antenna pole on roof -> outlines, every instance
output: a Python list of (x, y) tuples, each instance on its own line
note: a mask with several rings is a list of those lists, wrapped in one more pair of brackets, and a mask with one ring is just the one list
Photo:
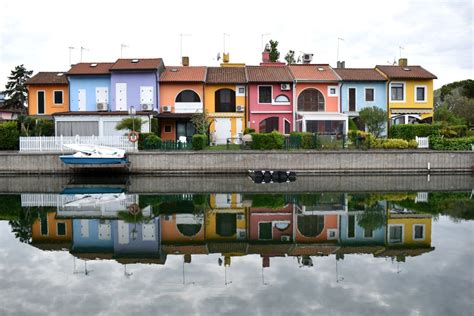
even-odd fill
[(128, 48), (129, 46), (125, 44), (122, 43), (121, 45), (120, 54), (120, 58), (122, 58), (123, 50), (123, 48)]
[(69, 66), (71, 66), (72, 65), (71, 60), (71, 51), (76, 48), (71, 46), (69, 48), (68, 46), (69, 52)]
[(336, 65), (339, 61), (339, 45), (340, 41), (344, 41), (344, 40), (343, 38), (339, 38), (338, 36), (337, 41), (337, 58)]
[(80, 60), (81, 64), (82, 62), (83, 51), (87, 51), (90, 50), (82, 46), (80, 48)]
[(226, 51), (226, 36), (230, 36), (230, 34), (224, 33), (223, 34), (223, 53), (227, 52)]
[(261, 35), (261, 49), (263, 52), (264, 48), (264, 42), (263, 40), (265, 36), (268, 36), (272, 34), (270, 33), (264, 33), (262, 34)]
[(399, 57), (400, 59), (402, 55), (401, 54), (402, 50), (404, 50), (404, 47), (400, 46), (399, 47)]
[(183, 37), (186, 36), (191, 36), (191, 34), (180, 34), (180, 58), (184, 57), (183, 56), (182, 50), (183, 46)]

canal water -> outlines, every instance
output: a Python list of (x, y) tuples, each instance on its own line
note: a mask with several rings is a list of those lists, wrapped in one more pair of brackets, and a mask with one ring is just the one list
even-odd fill
[[(378, 178), (325, 178), (326, 183), (339, 182), (338, 186), (327, 185), (327, 190), (310, 190), (311, 183), (317, 183), (319, 179), (299, 179), (293, 184), (252, 184), (249, 179), (178, 178), (161, 179), (152, 186), (153, 179), (107, 178), (16, 178), (0, 179), (0, 279), (0, 315), (311, 315), (471, 315), (474, 308), (474, 195), (471, 179), (459, 177), (429, 179), (389, 177), (377, 188), (373, 186)], [(189, 188), (214, 188), (215, 192), (185, 191)], [(240, 191), (226, 191), (234, 184)], [(410, 182), (418, 189), (410, 189)]]

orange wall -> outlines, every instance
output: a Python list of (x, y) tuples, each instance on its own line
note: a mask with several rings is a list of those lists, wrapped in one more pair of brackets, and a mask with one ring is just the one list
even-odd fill
[(339, 112), (339, 99), (337, 96), (333, 96), (329, 97), (327, 93), (328, 93), (328, 86), (338, 86), (338, 82), (334, 83), (296, 83), (296, 99), (294, 100), (297, 109), (297, 103), (298, 97), (303, 90), (310, 88), (314, 88), (318, 90), (323, 94), (325, 101), (325, 112)]
[(198, 94), (200, 98), (203, 103), (203, 84), (197, 83), (172, 83), (174, 84), (166, 83), (160, 83), (160, 107), (167, 105), (173, 106), (172, 112), (174, 112), (174, 106), (176, 97), (181, 91), (186, 90), (193, 90)]
[[(176, 140), (176, 121), (174, 120), (163, 120), (160, 122), (161, 134), (161, 136), (160, 134), (162, 140)], [(165, 126), (167, 126), (167, 125), (171, 126), (171, 132), (165, 132)]]
[[(59, 112), (64, 112), (69, 111), (69, 102), (68, 85), (28, 85), (28, 115), (38, 115), (37, 91), (45, 91), (45, 105), (44, 114), (47, 115)], [(54, 96), (53, 91), (62, 89), (63, 93), (63, 104), (54, 104)]]
[(324, 228), (320, 234), (318, 236), (314, 237), (307, 237), (301, 234), (297, 228), (296, 231), (296, 241), (301, 242), (322, 242), (320, 241), (329, 242), (337, 242), (337, 240), (328, 240), (327, 237), (327, 230), (330, 229), (338, 229), (338, 215), (325, 215), (324, 218)]
[[(32, 226), (32, 240), (37, 242), (40, 241), (72, 241), (72, 224), (70, 219), (64, 219), (58, 220), (55, 218), (56, 212), (50, 212), (46, 214), (47, 220), (48, 231), (47, 235), (41, 235), (41, 220), (38, 218)], [(66, 227), (66, 235), (62, 236), (58, 236), (57, 231), (57, 223), (65, 223)]]
[(205, 233), (204, 234), (205, 226), (204, 222), (201, 229), (195, 236), (185, 236), (178, 230), (176, 222), (176, 214), (170, 215), (173, 218), (169, 220), (164, 220), (164, 215), (161, 215), (161, 227), (162, 241), (170, 243), (176, 242), (193, 241), (204, 241)]

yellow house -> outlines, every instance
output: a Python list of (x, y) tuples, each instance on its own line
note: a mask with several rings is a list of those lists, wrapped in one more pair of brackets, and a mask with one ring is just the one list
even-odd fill
[(28, 115), (50, 115), (54, 113), (69, 111), (69, 98), (68, 81), (63, 72), (39, 72), (27, 81), (28, 95)]
[(214, 144), (226, 144), (228, 139), (232, 140), (241, 136), (246, 125), (245, 119), (246, 103), (246, 79), (244, 67), (227, 67), (209, 67), (207, 71), (205, 90), (204, 106), (209, 116), (212, 120), (210, 129), (211, 135), (211, 142)]
[(420, 123), (431, 123), (433, 120), (433, 108), (434, 103), (433, 90), (433, 80), (438, 78), (436, 76), (420, 66), (414, 66), (408, 65), (407, 59), (401, 58), (398, 65), (394, 66), (377, 65), (375, 69), (387, 79), (387, 91), (388, 113), (391, 125)]
[(40, 215), (40, 216), (32, 226), (32, 244), (36, 247), (45, 250), (57, 250), (70, 249), (72, 241), (72, 223), (71, 219), (56, 219), (56, 212), (49, 212)]
[(211, 194), (210, 199), (210, 205), (211, 207), (207, 212), (205, 219), (206, 223), (205, 232), (207, 241), (228, 241), (247, 240), (247, 229), (246, 210), (242, 203), (242, 196), (239, 194), (232, 193), (234, 194)]
[(428, 214), (419, 214), (415, 213), (399, 214), (395, 212), (389, 212), (387, 227), (387, 246), (398, 246), (407, 247), (426, 248), (431, 247), (431, 234), (432, 216)]

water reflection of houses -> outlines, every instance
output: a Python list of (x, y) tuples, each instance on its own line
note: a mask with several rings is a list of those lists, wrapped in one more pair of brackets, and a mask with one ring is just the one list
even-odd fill
[(33, 223), (31, 231), (32, 235), (32, 245), (43, 250), (68, 250), (71, 248), (73, 232), (71, 219), (56, 219), (56, 212), (51, 211), (49, 212), (41, 212), (38, 219)]

